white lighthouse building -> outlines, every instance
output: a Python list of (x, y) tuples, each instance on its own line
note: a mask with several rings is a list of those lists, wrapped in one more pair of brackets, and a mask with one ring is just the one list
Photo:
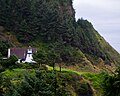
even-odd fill
[(9, 48), (8, 51), (8, 58), (12, 55), (14, 54), (15, 55), (18, 57), (18, 62), (20, 63), (21, 62), (26, 63), (24, 62), (29, 63), (36, 63), (33, 59), (32, 55), (34, 55), (32, 54), (37, 52), (37, 50), (38, 49), (29, 47), (27, 48)]
[(31, 63), (36, 61), (33, 61), (32, 53), (33, 55), (32, 48), (30, 46), (27, 50), (26, 58), (24, 62), (26, 62)]

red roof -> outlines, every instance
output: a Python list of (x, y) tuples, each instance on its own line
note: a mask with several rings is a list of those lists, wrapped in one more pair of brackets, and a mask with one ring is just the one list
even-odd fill
[[(16, 54), (15, 55), (20, 59), (25, 59), (27, 52), (28, 48), (10, 48), (10, 55)], [(32, 53), (34, 53), (38, 50), (36, 48), (32, 48)]]

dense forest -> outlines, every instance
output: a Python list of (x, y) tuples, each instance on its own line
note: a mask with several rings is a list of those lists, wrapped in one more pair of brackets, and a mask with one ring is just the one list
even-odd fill
[[(42, 44), (47, 46), (41, 46), (43, 47), (47, 47), (51, 46), (58, 47), (58, 48), (54, 48), (57, 52), (57, 49), (60, 51), (58, 52), (63, 61), (74, 61), (78, 62), (81, 60), (77, 59), (80, 57), (84, 57), (83, 54), (94, 64), (96, 59), (97, 59), (101, 58), (105, 63), (111, 65), (111, 63), (116, 63), (120, 61), (118, 53), (101, 37), (93, 27), (91, 23), (86, 20), (82, 19), (78, 19), (76, 23), (75, 18), (75, 12), (72, 6), (72, 1), (70, 0), (63, 1), (57, 0), (56, 1), (52, 0), (46, 1), (48, 0), (32, 0), (34, 1), (28, 0), (1, 0), (0, 3), (0, 24), (3, 28), (4, 26), (3, 34), (8, 31), (7, 35), (11, 34), (15, 35), (18, 41), (23, 44), (28, 44), (28, 43), (32, 45), (33, 43), (38, 41), (39, 44), (35, 44), (32, 46), (40, 47), (42, 47), (38, 45)], [(1, 52), (4, 56), (6, 54), (5, 53), (3, 49), (5, 49), (11, 46), (17, 46), (17, 45), (10, 44), (12, 43), (8, 41), (3, 39), (1, 39), (1, 44), (0, 48), (2, 49)], [(112, 55), (114, 54), (115, 56)]]
[[(82, 19), (78, 19), (77, 23), (75, 20), (75, 14), (74, 10), (72, 6), (72, 1), (70, 0), (63, 1), (57, 0), (56, 1), (52, 0), (46, 1), (48, 0), (32, 0), (34, 1), (28, 0), (1, 0), (0, 3), (0, 25), (4, 27), (5, 31), (4, 29), (3, 33), (7, 32), (6, 31), (16, 36), (17, 39), (20, 43), (25, 44), (38, 41), (38, 43), (43, 43), (47, 45), (47, 47), (51, 46), (52, 45), (59, 48), (53, 48), (57, 51), (57, 49), (61, 52), (57, 52), (64, 61), (79, 61), (80, 60), (76, 60), (78, 56), (82, 57), (83, 53), (89, 60), (92, 60), (88, 57), (94, 56), (92, 57), (96, 57), (92, 59), (96, 59), (100, 58), (106, 63), (104, 64), (109, 64), (119, 62), (118, 58), (116, 57), (120, 56), (112, 48), (97, 32), (93, 27), (91, 23), (86, 20)], [(6, 48), (14, 45), (10, 45), (8, 41), (1, 40), (1, 47), (0, 47), (2, 50), (4, 45), (5, 47)], [(5, 56), (5, 52), (1, 50), (1, 53)], [(111, 55), (115, 54), (116, 59)], [(95, 60), (90, 61), (94, 63)], [(73, 56), (76, 54), (77, 56)], [(72, 57), (76, 57), (76, 58), (72, 58)]]
[[(87, 20), (81, 18), (76, 21), (75, 16), (75, 11), (72, 5), (72, 0), (0, 0), (0, 58), (7, 56), (7, 49), (10, 47), (26, 47), (30, 45), (37, 48), (38, 50), (37, 54), (34, 54), (34, 58), (39, 64), (35, 66), (33, 65), (17, 65), (15, 64), (17, 56), (13, 56), (6, 61), (0, 61), (1, 81), (5, 83), (0, 86), (5, 92), (5, 96), (22, 96), (26, 95), (27, 90), (30, 89), (27, 95), (28, 96), (32, 90), (33, 94), (29, 96), (36, 96), (35, 94), (39, 93), (37, 96), (71, 96), (67, 89), (69, 89), (69, 91), (74, 90), (74, 96), (92, 96), (94, 93), (90, 85), (83, 80), (81, 87), (76, 86), (82, 83), (78, 79), (82, 78), (82, 77), (72, 73), (68, 77), (66, 81), (70, 87), (70, 82), (72, 82), (71, 88), (66, 87), (68, 85), (63, 84), (64, 78), (67, 73), (52, 73), (52, 71), (46, 70), (42, 73), (43, 69), (39, 70), (40, 78), (38, 75), (38, 70), (35, 69), (32, 75), (27, 75), (21, 77), (21, 73), (17, 78), (18, 85), (13, 84), (14, 80), (12, 82), (9, 82), (11, 87), (7, 89), (7, 85), (3, 79), (2, 74), (7, 68), (13, 71), (15, 67), (16, 68), (21, 68), (26, 69), (42, 66), (42, 64), (46, 64), (53, 67), (53, 70), (56, 72), (54, 68), (56, 66), (60, 66), (64, 65), (68, 67), (71, 66), (77, 66), (75, 69), (79, 70), (92, 71), (96, 72), (101, 71), (111, 71), (115, 67), (119, 65), (120, 61), (120, 56), (100, 35), (94, 28), (92, 24)], [(38, 92), (41, 85), (43, 87), (42, 91)], [(76, 80), (78, 81), (74, 86), (73, 82)], [(26, 86), (29, 85), (28, 88), (24, 89), (23, 86)], [(112, 67), (107, 70), (106, 66)], [(55, 78), (55, 81), (52, 85), (51, 83)], [(56, 81), (59, 85), (54, 85)], [(72, 79), (76, 76), (75, 80), (69, 80)], [(41, 77), (45, 82), (41, 81)], [(46, 80), (50, 77), (50, 81)], [(60, 95), (56, 95), (57, 92)], [(102, 89), (109, 87), (107, 86)], [(43, 74), (46, 75), (42, 77)], [(12, 79), (6, 78), (7, 79), (11, 80)], [(44, 84), (40, 85), (38, 83)], [(21, 94), (20, 92), (24, 90)], [(20, 79), (23, 78), (23, 81)], [(18, 90), (16, 87), (18, 86)], [(110, 96), (112, 95), (107, 95)], [(107, 75), (106, 76), (107, 79)]]

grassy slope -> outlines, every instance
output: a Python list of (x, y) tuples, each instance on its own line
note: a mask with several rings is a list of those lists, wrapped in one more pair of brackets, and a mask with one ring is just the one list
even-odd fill
[[(104, 73), (98, 73), (86, 72), (78, 71), (80, 72), (76, 71), (70, 69), (64, 68), (62, 68), (62, 72), (64, 72), (70, 74), (68, 73), (77, 74), (81, 76), (82, 76), (82, 77), (84, 81), (89, 83), (93, 88), (94, 89), (94, 93), (98, 95), (95, 96), (101, 96), (102, 91), (101, 87), (102, 79), (104, 75)], [(17, 69), (7, 70), (1, 73), (5, 74), (4, 77), (5, 78), (10, 77), (11, 78), (11, 82), (14, 83), (18, 82), (22, 80), (24, 75), (27, 74), (34, 74), (35, 70), (36, 69), (21, 69), (23, 68), (19, 69), (21, 68), (15, 68)], [(46, 67), (50, 70), (54, 69), (52, 67), (48, 66)], [(58, 72), (60, 70), (59, 67), (55, 67), (55, 68)], [(75, 94), (74, 91), (73, 94)], [(77, 82), (76, 80), (75, 82)]]
[[(86, 81), (90, 83), (93, 88), (95, 89), (95, 94), (96, 92), (97, 96), (101, 96), (102, 91), (101, 87), (102, 87), (101, 83), (102, 85), (102, 81), (104, 77), (105, 73), (104, 72), (98, 73), (90, 72), (76, 71), (70, 69), (64, 68), (62, 68), (62, 71), (70, 72), (81, 75), (82, 76), (83, 76)], [(52, 70), (53, 68), (49, 66), (47, 66), (49, 70)], [(61, 69), (58, 67), (54, 68), (58, 71)]]

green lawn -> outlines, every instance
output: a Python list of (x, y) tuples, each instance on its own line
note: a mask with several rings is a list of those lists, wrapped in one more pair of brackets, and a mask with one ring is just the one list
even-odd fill
[[(61, 71), (64, 71), (74, 73), (81, 75), (87, 73), (91, 73), (89, 72), (84, 72), (80, 71), (82, 72), (78, 71), (80, 72), (69, 69), (65, 68), (61, 68)], [(46, 68), (47, 66), (48, 70), (53, 70), (53, 67), (47, 65)], [(60, 71), (60, 69), (57, 65), (55, 68), (55, 70)]]

